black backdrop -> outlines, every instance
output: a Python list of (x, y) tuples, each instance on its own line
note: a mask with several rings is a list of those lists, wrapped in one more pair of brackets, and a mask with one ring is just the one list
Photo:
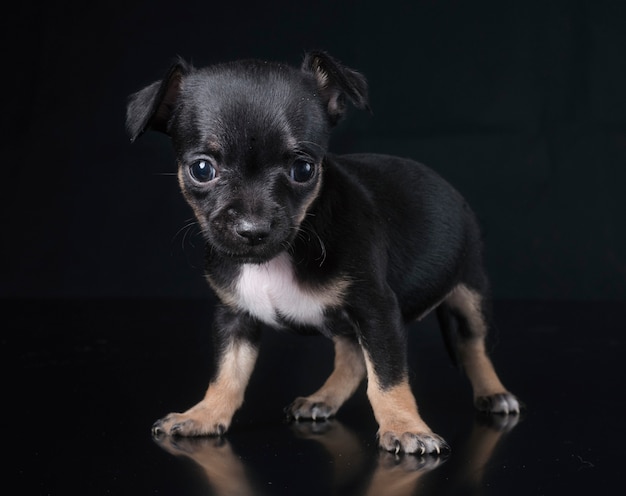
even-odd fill
[(264, 58), (299, 64), (306, 48), (322, 48), (369, 77), (373, 115), (352, 111), (338, 129), (331, 144), (335, 152), (370, 151), (410, 156), (431, 165), (467, 196), (481, 219), (487, 245), (487, 261), (497, 298), (570, 299), (621, 299), (626, 297), (626, 166), (626, 3), (621, 0), (492, 2), (420, 0), (411, 2), (303, 1), (143, 1), (59, 2), (21, 2), (3, 15), (1, 227), (2, 233), (0, 297), (205, 297), (209, 292), (201, 275), (201, 239), (190, 223), (192, 214), (177, 190), (173, 153), (165, 136), (149, 133), (131, 147), (123, 129), (126, 95), (161, 77), (176, 54), (200, 65), (240, 58)]

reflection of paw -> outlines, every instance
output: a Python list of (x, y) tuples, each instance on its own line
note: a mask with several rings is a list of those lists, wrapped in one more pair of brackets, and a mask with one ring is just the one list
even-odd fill
[(423, 456), (403, 455), (381, 452), (378, 459), (377, 466), (372, 476), (371, 482), (367, 492), (368, 494), (385, 495), (404, 495), (421, 493), (424, 491), (418, 491), (419, 483), (422, 477), (446, 461), (446, 457), (427, 455)]
[(380, 452), (378, 464), (380, 468), (387, 470), (401, 470), (404, 472), (427, 472), (436, 468), (447, 460), (448, 456), (399, 456), (395, 454), (386, 452)]
[(230, 445), (224, 438), (216, 437), (182, 437), (162, 434), (154, 437), (155, 442), (166, 451), (173, 455), (187, 457), (203, 469), (209, 483), (215, 489), (209, 493), (222, 495), (229, 494), (248, 495), (257, 494), (252, 489), (249, 484), (242, 461), (233, 451)]
[(336, 408), (332, 407), (326, 403), (321, 401), (313, 401), (307, 398), (301, 397), (296, 399), (292, 404), (285, 408), (285, 412), (290, 419), (300, 420), (301, 419), (309, 419), (314, 421), (319, 420), (325, 420), (333, 416), (336, 412)]
[(304, 439), (308, 439), (318, 437), (329, 433), (335, 429), (338, 423), (332, 419), (323, 419), (325, 420), (312, 422), (302, 422), (298, 421), (292, 422), (291, 426), (296, 435)]
[(229, 445), (223, 437), (192, 437), (168, 436), (163, 433), (153, 434), (154, 441), (162, 448), (166, 451), (176, 456), (183, 455), (192, 457), (197, 453), (204, 451), (217, 450), (222, 450)]
[(480, 412), (509, 415), (516, 415), (520, 413), (521, 405), (517, 398), (512, 393), (507, 392), (486, 396), (482, 396), (475, 399), (475, 406)]
[(408, 432), (398, 433), (391, 431), (386, 431), (381, 434), (379, 438), (380, 447), (385, 450), (396, 454), (400, 452), (420, 455), (420, 456), (428, 454), (439, 456), (445, 456), (450, 452), (450, 448), (443, 438), (433, 433), (426, 433)]
[(521, 421), (522, 415), (515, 414), (503, 415), (492, 414), (484, 412), (478, 412), (476, 418), (478, 425), (484, 426), (497, 432), (505, 433), (510, 431)]
[(152, 427), (152, 434), (155, 436), (165, 435), (178, 436), (222, 436), (226, 431), (230, 423), (230, 419), (216, 417), (212, 415), (204, 408), (197, 408), (195, 407), (184, 413), (171, 413), (155, 422)]

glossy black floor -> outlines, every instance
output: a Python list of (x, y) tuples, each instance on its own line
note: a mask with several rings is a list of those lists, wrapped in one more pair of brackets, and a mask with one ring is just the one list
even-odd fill
[(281, 409), (297, 396), (314, 391), (330, 370), (333, 349), (324, 339), (265, 332), (261, 354), (243, 405), (225, 439), (153, 440), (149, 431), (153, 421), (168, 412), (185, 409), (202, 396), (211, 369), (210, 304), (198, 301), (4, 301), (2, 327), (4, 476), (4, 485), (24, 495), (111, 494), (206, 495), (425, 495), (466, 494), (499, 495), (601, 494), (604, 489), (620, 486), (624, 461), (625, 370), (624, 305), (619, 303), (549, 303), (495, 302), (498, 332), (493, 344), (493, 358), (505, 384), (528, 404), (522, 418), (480, 418), (472, 411), (469, 384), (450, 364), (430, 316), (410, 334), (411, 381), (424, 419), (453, 446), (446, 461), (379, 452), (375, 440), (376, 426), (362, 387), (331, 422), (286, 424)]

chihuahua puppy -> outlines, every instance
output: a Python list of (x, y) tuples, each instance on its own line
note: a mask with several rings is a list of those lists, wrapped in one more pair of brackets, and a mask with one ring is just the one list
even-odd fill
[(369, 108), (366, 78), (321, 51), (307, 53), (300, 69), (276, 63), (248, 60), (197, 69), (182, 60), (176, 61), (164, 77), (129, 97), (126, 126), (133, 141), (150, 128), (170, 135), (177, 156), (179, 186), (196, 217), (206, 241), (206, 278), (222, 303), (215, 310), (216, 370), (203, 400), (183, 413), (171, 413), (153, 425), (154, 434), (183, 436), (224, 435), (241, 403), (257, 357), (261, 326), (324, 334), (335, 342), (334, 371), (317, 392), (295, 400), (286, 410), (291, 418), (319, 420), (332, 417), (366, 377), (368, 398), (379, 426), (379, 445), (387, 451), (437, 455), (450, 448), (421, 418), (408, 379), (406, 324), (435, 309), (448, 346), (469, 376), (478, 410), (507, 415), (519, 413), (519, 402), (501, 383), (484, 348), (489, 319), (487, 302), (488, 284), (481, 258), (481, 237), (474, 214), (457, 191), (425, 165), (402, 158), (372, 154), (334, 155), (327, 152), (330, 131), (345, 113), (347, 102), (358, 108)]

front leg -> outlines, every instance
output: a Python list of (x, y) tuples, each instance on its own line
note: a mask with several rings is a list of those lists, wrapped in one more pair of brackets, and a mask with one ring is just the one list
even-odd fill
[(386, 297), (378, 297), (376, 305), (371, 305), (363, 313), (364, 318), (359, 319), (360, 339), (364, 354), (368, 380), (367, 393), (376, 419), (379, 425), (378, 437), (381, 448), (393, 452), (414, 453), (420, 455), (430, 454), (439, 455), (449, 451), (449, 447), (443, 439), (432, 431), (419, 414), (416, 402), (410, 387), (408, 379), (406, 331), (395, 295), (389, 290)]
[(371, 358), (366, 358), (368, 373), (368, 386), (367, 393), (377, 421), (379, 425), (378, 435), (380, 447), (391, 452), (413, 453), (418, 455), (433, 454), (438, 456), (444, 454), (450, 450), (445, 440), (432, 431), (419, 414), (416, 402), (410, 388), (406, 374), (392, 385), (383, 386)]
[(244, 393), (254, 367), (258, 353), (258, 339), (259, 333), (257, 323), (247, 316), (234, 313), (224, 307), (217, 307), (215, 323), (216, 349), (218, 356), (216, 373), (207, 390), (203, 400), (183, 413), (171, 413), (155, 423), (152, 429), (154, 435), (200, 436), (207, 435), (223, 435), (230, 426), (234, 413), (243, 404)]

